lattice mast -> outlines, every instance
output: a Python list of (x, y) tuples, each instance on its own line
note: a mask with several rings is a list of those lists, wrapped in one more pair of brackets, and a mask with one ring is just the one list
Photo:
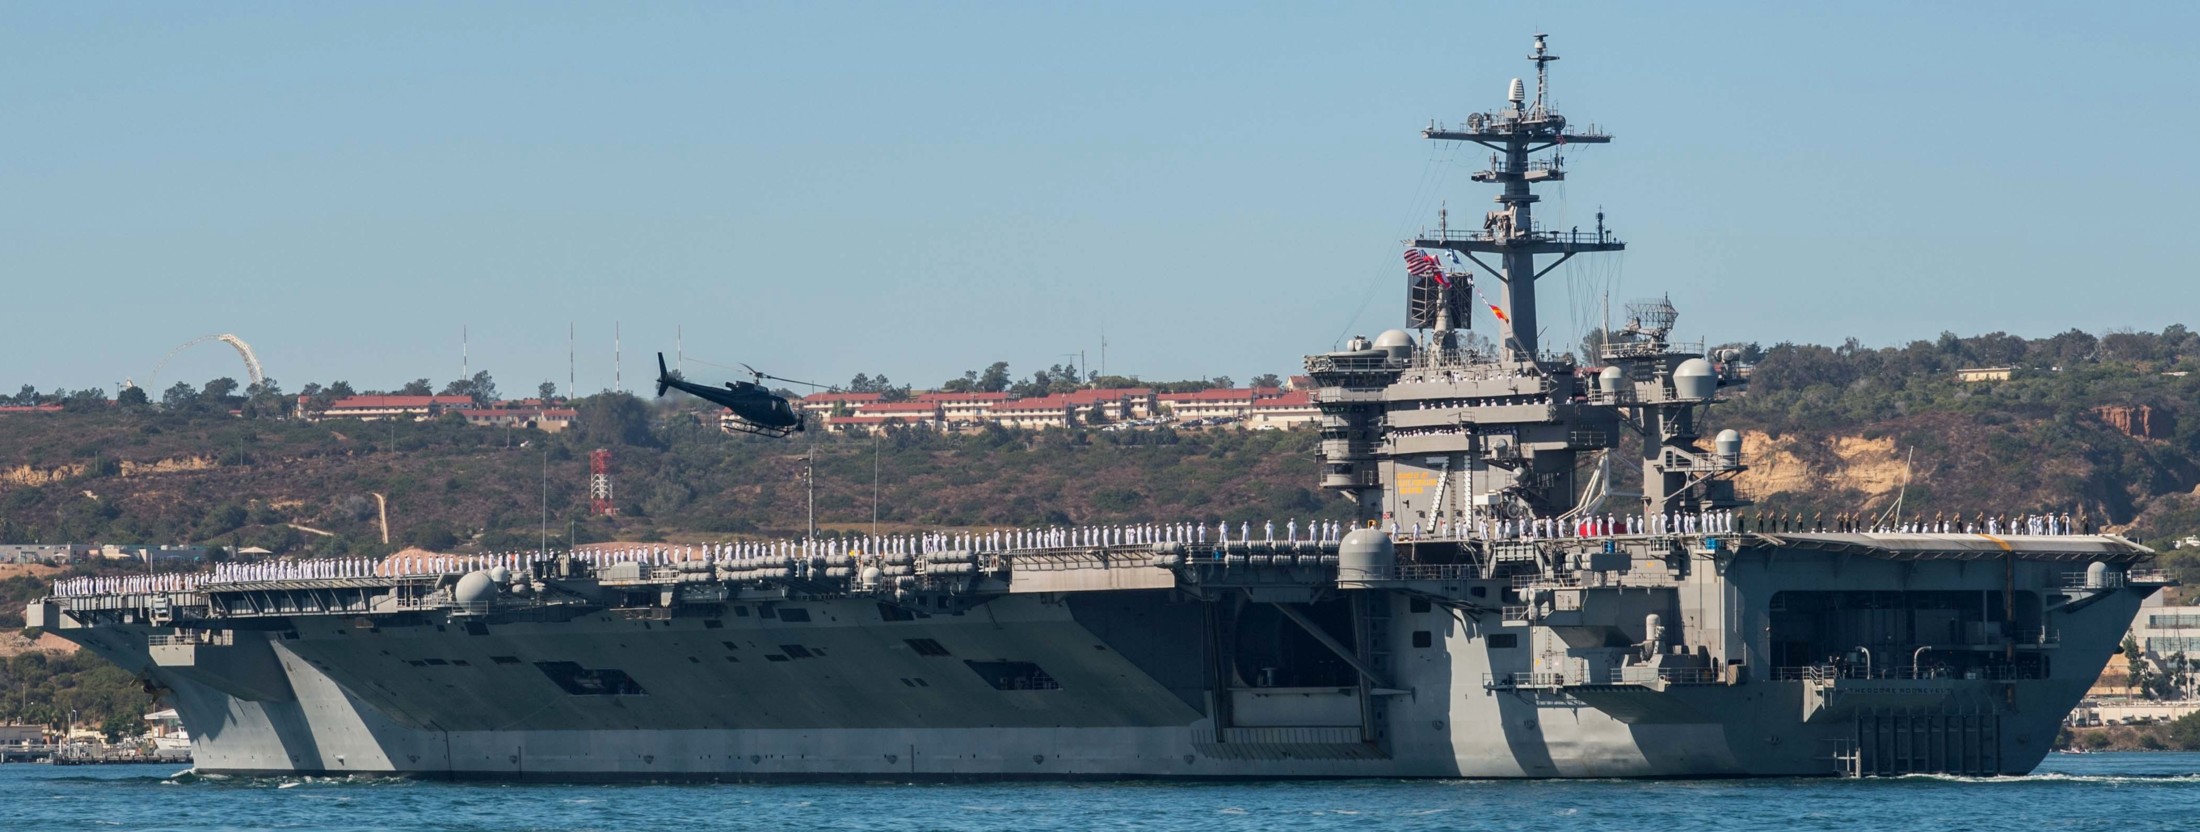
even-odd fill
[(591, 515), (608, 517), (616, 515), (616, 509), (613, 503), (614, 495), (611, 471), (612, 453), (607, 449), (596, 449), (590, 453), (590, 465), (591, 473), (590, 486), (591, 508)]
[[(1482, 229), (1450, 229), (1446, 223), (1410, 242), (1413, 247), (1459, 252), (1500, 282), (1500, 293), (1509, 321), (1500, 321), (1500, 342), (1509, 358), (1534, 362), (1538, 354), (1535, 281), (1577, 253), (1619, 251), (1625, 245), (1603, 228), (1601, 220), (1593, 231), (1544, 229), (1535, 224), (1532, 207), (1540, 199), (1531, 191), (1532, 184), (1564, 180), (1562, 147), (1568, 144), (1607, 144), (1612, 137), (1593, 126), (1575, 129), (1549, 104), (1548, 64), (1560, 58), (1547, 52), (1546, 35), (1538, 33), (1529, 60), (1536, 65), (1535, 99), (1527, 101), (1523, 81), (1512, 79), (1505, 109), (1470, 114), (1458, 130), (1433, 123), (1422, 132), (1430, 140), (1471, 142), (1494, 150), (1489, 168), (1471, 175), (1474, 181), (1501, 184), (1502, 190), (1495, 200), (1499, 207), (1485, 215)], [(1558, 259), (1538, 268), (1537, 256), (1555, 255)], [(1498, 261), (1493, 265), (1477, 255), (1490, 255)], [(1546, 158), (1532, 158), (1546, 151), (1554, 151)]]

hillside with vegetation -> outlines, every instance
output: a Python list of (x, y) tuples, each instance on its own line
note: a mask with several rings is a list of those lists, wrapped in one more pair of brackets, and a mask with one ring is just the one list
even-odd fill
[[(280, 392), (218, 380), (198, 389), (179, 383), (154, 403), (141, 394), (108, 404), (93, 391), (24, 392), (17, 400), (62, 402), (61, 411), (0, 415), (0, 542), (184, 543), (265, 548), (286, 556), (376, 555), (409, 545), (440, 550), (512, 549), (611, 540), (648, 541), (799, 534), (808, 511), (804, 456), (815, 453), (817, 518), (826, 530), (886, 529), (1336, 516), (1342, 505), (1316, 490), (1311, 431), (1052, 431), (896, 429), (877, 439), (810, 432), (785, 441), (720, 433), (709, 410), (682, 396), (650, 401), (614, 392), (574, 400), (579, 427), (561, 434), (468, 425), (456, 416), (418, 423), (283, 419)], [(1900, 498), (1905, 516), (2070, 510), (2146, 543), (2165, 544), (2200, 528), (2200, 419), (2189, 412), (2200, 398), (2200, 338), (2176, 325), (2160, 333), (2065, 334), (2032, 340), (1997, 334), (1885, 348), (1735, 345), (1752, 370), (1710, 421), (1745, 432), (1744, 490), (1775, 512), (1880, 514)], [(955, 389), (1060, 391), (1078, 384), (1139, 384), (1135, 379), (1089, 379), (1057, 366), (1014, 381), (999, 363), (942, 384)], [(599, 447), (613, 452), (616, 518), (588, 515), (588, 455)], [(484, 373), (446, 385), (444, 393), (493, 397), (495, 383)], [(1957, 368), (2011, 367), (2007, 381), (1963, 382)], [(852, 387), (906, 392), (882, 377), (859, 376)], [(390, 540), (382, 542), (376, 494), (387, 500)], [(350, 393), (341, 381), (308, 394)], [(1222, 380), (1151, 386), (1185, 389)]]
[[(1716, 424), (1745, 432), (1745, 460), (1754, 468), (1740, 482), (1772, 511), (1879, 516), (1899, 497), (1905, 516), (2012, 514), (2033, 511), (2067, 512), (2160, 548), (2200, 530), (2200, 413), (2200, 337), (2179, 325), (2159, 333), (2125, 332), (2098, 337), (2077, 331), (2031, 341), (1998, 333), (1968, 338), (1945, 334), (1940, 339), (1881, 349), (1781, 344), (1758, 355), (1746, 391), (1713, 414)], [(1963, 381), (1955, 371), (1965, 368), (2009, 368), (2007, 380)]]

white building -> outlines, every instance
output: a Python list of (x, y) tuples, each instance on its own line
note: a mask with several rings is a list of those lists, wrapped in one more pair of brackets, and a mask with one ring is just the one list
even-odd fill
[(88, 551), (88, 547), (66, 544), (0, 544), (0, 563), (61, 565)]
[[(2159, 668), (2165, 659), (2180, 654), (2195, 666), (2200, 666), (2200, 606), (2184, 605), (2169, 605), (2162, 602), (2162, 595), (2158, 593), (2145, 600), (2133, 622), (2129, 634), (2139, 647), (2147, 661)], [(2190, 697), (2200, 685), (2200, 678), (2189, 681), (2185, 692)]]
[(1065, 396), (1048, 396), (1021, 399), (996, 405), (989, 410), (989, 419), (1002, 427), (1035, 429), (1067, 427), (1077, 406)]
[(1260, 399), (1251, 406), (1248, 426), (1254, 429), (1286, 429), (1304, 425), (1319, 425), (1321, 418), (1321, 411), (1313, 402), (1311, 391), (1297, 390), (1271, 398)]

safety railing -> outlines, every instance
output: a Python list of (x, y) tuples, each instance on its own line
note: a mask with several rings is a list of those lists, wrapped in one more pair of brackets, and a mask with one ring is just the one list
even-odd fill
[(1391, 569), (1391, 576), (1396, 580), (1453, 580), (1479, 577), (1479, 567), (1473, 564), (1400, 564)]
[(1545, 575), (1532, 573), (1511, 576), (1510, 585), (1512, 589), (1544, 588), (1577, 588), (1582, 586), (1581, 578), (1571, 575)]
[(1774, 681), (1832, 682), (1838, 680), (1934, 680), (2005, 681), (2036, 680), (2044, 677), (2040, 668), (2034, 665), (2000, 664), (1960, 669), (1938, 666), (1917, 666), (1903, 664), (1898, 666), (1867, 669), (1861, 666), (1814, 665), (1774, 668), (1773, 676)]
[(1721, 681), (1717, 669), (1708, 667), (1671, 667), (1627, 666), (1619, 669), (1620, 683), (1639, 685), (1662, 681), (1671, 684), (1713, 684)]
[(193, 645), (214, 646), (229, 646), (234, 644), (234, 632), (223, 630), (215, 631), (187, 631), (170, 634), (156, 634), (148, 637), (148, 646), (156, 647)]
[(1622, 245), (1622, 239), (1608, 231), (1556, 230), (1445, 229), (1434, 231), (1423, 231), (1416, 240), (1431, 243), (1519, 243), (1528, 242), (1583, 246), (1588, 245)]
[(1554, 689), (1564, 686), (1567, 682), (1565, 674), (1546, 672), (1514, 672), (1502, 674), (1484, 674), (1483, 681), (1485, 689), (1499, 690), (1514, 689), (1532, 689), (1539, 688)]

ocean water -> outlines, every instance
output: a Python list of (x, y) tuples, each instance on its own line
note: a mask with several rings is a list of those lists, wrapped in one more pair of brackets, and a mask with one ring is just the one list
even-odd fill
[(1232, 784), (1151, 783), (775, 785), (507, 785), (370, 778), (222, 778), (179, 775), (177, 766), (56, 767), (26, 764), (0, 765), (0, 832), (56, 830), (602, 830), (606, 832), (697, 832), (721, 829), (804, 830), (1245, 830), (1307, 832), (1334, 830), (1601, 830), (1796, 832), (1800, 830), (2200, 830), (2200, 753), (2053, 755), (2036, 775), (2014, 778), (1912, 777), (1878, 780), (1575, 781), (1363, 781)]

